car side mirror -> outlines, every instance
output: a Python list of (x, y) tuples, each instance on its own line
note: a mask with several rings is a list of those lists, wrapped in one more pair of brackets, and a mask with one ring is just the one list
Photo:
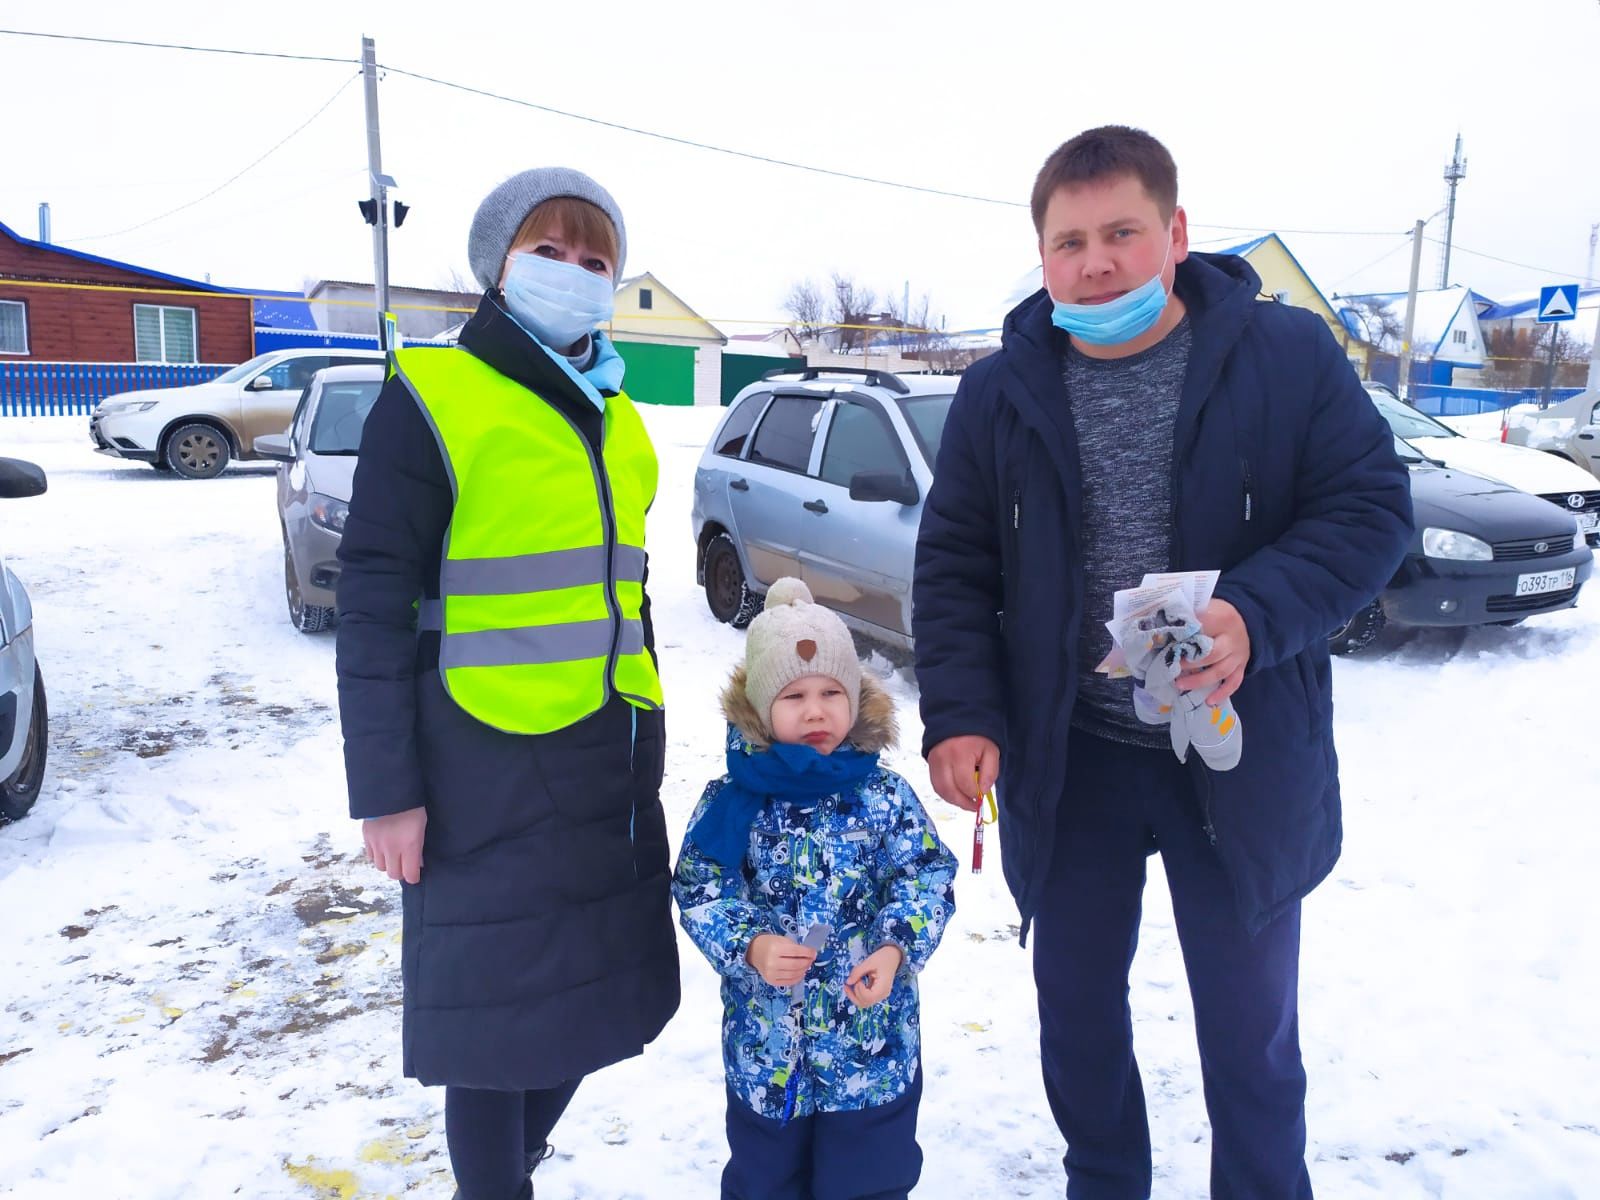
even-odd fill
[(256, 391), (272, 389), (273, 383), (269, 374), (263, 373), (253, 378), (247, 386), (247, 390)]
[(44, 471), (34, 463), (10, 458), (0, 458), (0, 498), (24, 498), (43, 494), (47, 489), (47, 478)]
[(293, 463), (296, 457), (290, 437), (285, 433), (282, 434), (267, 434), (256, 437), (253, 444), (255, 453), (263, 458), (285, 463)]
[(892, 501), (908, 506), (917, 503), (921, 495), (909, 472), (881, 471), (877, 472), (858, 472), (851, 477), (848, 494), (853, 501)]

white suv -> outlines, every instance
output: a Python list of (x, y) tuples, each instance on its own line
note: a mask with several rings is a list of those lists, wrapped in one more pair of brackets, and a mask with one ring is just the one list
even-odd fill
[(187, 478), (202, 479), (217, 476), (232, 459), (258, 459), (253, 443), (258, 435), (284, 432), (312, 375), (325, 367), (383, 361), (382, 352), (314, 348), (273, 351), (253, 358), (209, 382), (191, 386), (121, 393), (107, 398), (95, 410), (90, 419), (90, 435), (98, 452), (142, 462)]

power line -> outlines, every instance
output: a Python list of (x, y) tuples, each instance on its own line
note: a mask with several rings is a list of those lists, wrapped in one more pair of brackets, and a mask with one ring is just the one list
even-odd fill
[(1399, 250), (1409, 245), (1411, 238), (1411, 234), (1404, 234), (1396, 244), (1385, 251), (1377, 258), (1336, 281), (1330, 287), (1330, 291), (1335, 290), (1344, 283), (1353, 278), (1376, 266), (1390, 257)]
[(304, 130), (328, 109), (360, 74), (358, 73), (347, 78), (333, 94), (305, 121), (246, 166), (223, 182), (199, 197), (157, 216), (120, 230), (70, 240), (79, 243), (115, 237), (144, 228), (192, 207), (217, 194), (264, 161), (284, 145)]
[(590, 124), (739, 158), (840, 178), (928, 194), (1014, 208), (1028, 208), (1026, 203), (934, 188), (821, 167), (735, 149), (589, 116), (410, 71), (387, 64), (379, 64), (382, 70), (446, 88), (488, 98)]
[(1295, 229), (1264, 225), (1239, 226), (1201, 222), (1189, 222), (1189, 227), (1203, 229), (1215, 229), (1235, 232), (1276, 233), (1319, 236), (1356, 236), (1389, 237), (1398, 235), (1396, 230), (1329, 230)]
[(83, 42), (107, 45), (165, 49), (201, 53), (278, 59), (297, 61), (358, 64), (359, 60), (352, 58), (329, 57), (212, 47), (100, 37), (7, 29), (0, 29), (0, 34), (54, 40)]
[[(1467, 254), (1524, 269), (1539, 272), (1543, 275), (1577, 279), (1577, 273), (1549, 268), (1518, 262), (1468, 248), (1456, 241), (1453, 249)], [(1426, 240), (1442, 245), (1443, 243), (1440, 239), (1429, 237)]]

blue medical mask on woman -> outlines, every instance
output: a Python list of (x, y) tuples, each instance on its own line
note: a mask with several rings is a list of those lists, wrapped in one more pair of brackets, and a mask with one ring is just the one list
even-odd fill
[(1129, 341), (1148, 331), (1157, 323), (1168, 301), (1168, 293), (1161, 278), (1170, 257), (1171, 243), (1169, 232), (1167, 252), (1156, 275), (1144, 284), (1112, 300), (1098, 304), (1071, 304), (1053, 300), (1052, 323), (1083, 342), (1094, 345), (1114, 345)]
[(508, 311), (526, 331), (552, 349), (564, 351), (612, 318), (614, 307), (614, 284), (609, 274), (597, 274), (580, 266), (530, 253), (518, 253), (508, 256), (511, 264), (503, 286)]

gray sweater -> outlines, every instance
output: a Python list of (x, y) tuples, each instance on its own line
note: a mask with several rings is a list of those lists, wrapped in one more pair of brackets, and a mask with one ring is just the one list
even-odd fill
[(1162, 748), (1170, 743), (1166, 729), (1142, 724), (1132, 710), (1132, 679), (1111, 679), (1094, 671), (1113, 645), (1104, 623), (1112, 617), (1114, 591), (1138, 585), (1144, 573), (1169, 570), (1173, 429), (1190, 352), (1191, 332), (1187, 316), (1158, 344), (1131, 357), (1108, 360), (1091, 358), (1068, 346), (1063, 367), (1067, 399), (1079, 448), (1084, 509), (1080, 533), (1085, 583), (1083, 622), (1079, 640), (1080, 688), (1072, 722), (1076, 727), (1111, 740)]

